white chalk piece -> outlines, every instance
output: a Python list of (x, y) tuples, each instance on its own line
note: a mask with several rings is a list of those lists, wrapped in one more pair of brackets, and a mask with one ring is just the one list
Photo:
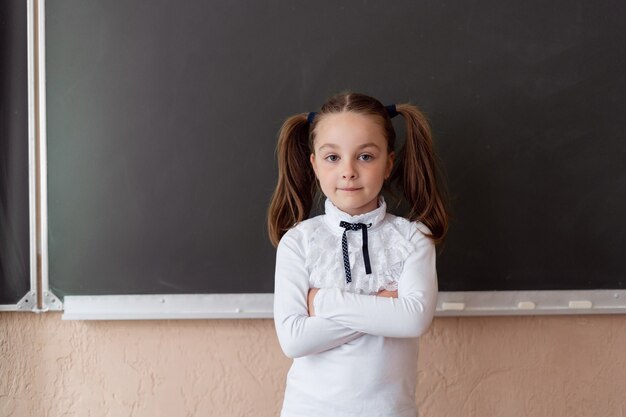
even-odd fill
[(532, 310), (536, 308), (536, 304), (534, 302), (530, 301), (522, 301), (518, 303), (518, 308), (524, 310)]
[(447, 311), (460, 311), (465, 309), (465, 303), (461, 302), (443, 302), (442, 305), (442, 310)]
[(591, 301), (585, 300), (578, 300), (574, 301), (570, 301), (569, 304), (569, 308), (572, 309), (588, 309), (592, 308), (593, 304)]

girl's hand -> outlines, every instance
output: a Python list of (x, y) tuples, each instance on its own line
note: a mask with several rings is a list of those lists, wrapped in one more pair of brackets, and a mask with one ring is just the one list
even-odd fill
[(376, 295), (380, 297), (397, 298), (398, 298), (398, 291), (396, 290), (392, 291), (384, 290), (380, 290)]
[(313, 303), (315, 296), (319, 290), (318, 288), (310, 288), (308, 294), (308, 306), (309, 316), (312, 317), (315, 315)]

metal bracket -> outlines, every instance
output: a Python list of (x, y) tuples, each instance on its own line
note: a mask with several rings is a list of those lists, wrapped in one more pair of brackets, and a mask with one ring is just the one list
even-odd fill
[(26, 294), (16, 305), (18, 311), (37, 311), (37, 296), (36, 292), (32, 291)]
[(63, 310), (63, 304), (52, 292), (48, 291), (44, 291), (42, 299), (42, 311), (59, 311)]
[(42, 299), (42, 307), (40, 310), (37, 306), (37, 293), (34, 291), (29, 291), (15, 306), (15, 311), (29, 311), (39, 313), (49, 311), (63, 311), (63, 303), (54, 294), (49, 291), (44, 291)]

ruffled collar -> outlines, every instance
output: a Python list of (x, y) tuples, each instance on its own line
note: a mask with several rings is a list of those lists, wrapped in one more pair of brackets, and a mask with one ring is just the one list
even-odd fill
[(367, 213), (353, 216), (344, 212), (338, 208), (327, 198), (325, 202), (325, 213), (324, 220), (335, 233), (342, 234), (345, 229), (339, 225), (342, 220), (351, 223), (362, 223), (370, 225), (369, 230), (373, 230), (381, 223), (385, 216), (386, 212), (386, 203), (383, 197), (379, 195), (378, 204), (378, 208)]
[[(311, 288), (338, 288), (344, 291), (362, 294), (375, 294), (383, 289), (391, 291), (397, 290), (404, 263), (410, 254), (417, 249), (408, 237), (416, 225), (403, 218), (387, 214), (385, 201), (380, 197), (378, 208), (368, 213), (356, 216), (352, 216), (340, 210), (327, 199), (325, 204), (326, 214), (303, 222), (298, 225), (303, 231), (307, 241), (305, 259), (305, 266), (309, 272), (309, 283)], [(365, 259), (362, 248), (362, 233), (354, 231), (347, 233), (348, 246), (347, 251), (348, 263), (351, 269), (352, 282), (347, 282), (345, 271), (346, 255), (342, 247), (342, 234), (346, 229), (338, 225), (340, 221), (367, 223), (373, 223), (368, 230), (368, 247), (371, 264), (371, 274), (366, 274)], [(369, 234), (373, 228), (377, 229), (375, 233)]]

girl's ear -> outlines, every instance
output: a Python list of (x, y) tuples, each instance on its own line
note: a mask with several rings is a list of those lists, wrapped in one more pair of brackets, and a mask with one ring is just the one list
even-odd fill
[(394, 152), (390, 152), (388, 156), (386, 169), (385, 172), (385, 180), (386, 180), (390, 177), (392, 170), (395, 158), (395, 154)]
[(315, 158), (315, 154), (313, 153), (311, 153), (310, 157), (310, 161), (316, 177), (317, 179), (317, 168)]

